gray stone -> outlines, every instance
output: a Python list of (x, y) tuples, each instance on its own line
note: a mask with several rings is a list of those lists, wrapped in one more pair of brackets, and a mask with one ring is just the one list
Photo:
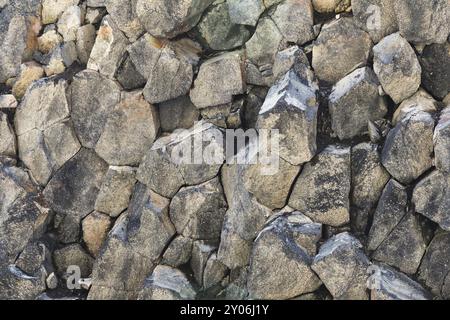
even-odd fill
[(71, 120), (66, 120), (55, 124), (43, 131), (36, 129), (31, 130), (18, 136), (17, 140), (18, 144), (18, 153), (19, 157), (30, 170), (33, 177), (39, 184), (45, 186), (54, 173), (76, 154), (80, 150), (81, 146), (77, 138)]
[(401, 183), (408, 184), (412, 182), (425, 172), (432, 167), (433, 140), (434, 120), (430, 114), (420, 111), (418, 112), (411, 112), (390, 131), (387, 137), (382, 154), (382, 163), (392, 176)]
[(219, 3), (210, 7), (205, 13), (197, 26), (198, 31), (203, 40), (211, 50), (230, 50), (242, 46), (251, 36), (249, 28), (243, 25), (232, 22), (229, 12), (229, 6), (227, 1), (222, 3)]
[(95, 210), (109, 215), (113, 218), (117, 217), (127, 208), (136, 182), (135, 173), (136, 169), (129, 167), (116, 167), (112, 166), (109, 169), (104, 178), (98, 195), (95, 204)]
[(53, 271), (53, 266), (52, 261), (51, 252), (45, 242), (46, 241), (31, 241), (20, 254), (14, 264), (21, 270), (27, 274), (37, 277), (44, 276)]
[(112, 219), (107, 215), (98, 212), (94, 212), (89, 215), (83, 219), (82, 224), (83, 240), (87, 248), (93, 257), (97, 257), (108, 234), (112, 226)]
[(310, 0), (287, 0), (282, 2), (274, 8), (275, 9), (269, 13), (271, 17), (286, 41), (300, 45), (302, 45), (314, 39), (315, 37), (313, 30), (314, 20), (314, 11)]
[(192, 256), (190, 260), (190, 266), (193, 272), (194, 277), (197, 283), (201, 287), (203, 287), (203, 281), (205, 268), (208, 260), (213, 253), (217, 248), (213, 241), (198, 240), (193, 242), (192, 252)]
[(306, 164), (295, 184), (289, 200), (289, 206), (298, 210), (312, 219), (313, 221), (337, 227), (345, 224), (350, 221), (349, 205), (349, 200), (351, 184), (351, 161), (350, 148), (331, 145), (323, 151), (312, 161)]
[(399, 103), (413, 95), (418, 89), (420, 85), (422, 69), (415, 53), (412, 47), (400, 33), (395, 33), (384, 38), (373, 48), (374, 58), (374, 70), (385, 92), (397, 103)]
[(175, 238), (170, 244), (167, 249), (164, 253), (162, 261), (163, 264), (174, 267), (175, 268), (183, 265), (189, 262), (192, 252), (193, 244), (193, 240), (184, 236), (180, 235)]
[(221, 235), (221, 240), (218, 252), (218, 257), (222, 263), (233, 269), (246, 266), (249, 261), (250, 253), (253, 241), (263, 227), (267, 219), (272, 215), (272, 211), (258, 202), (251, 193), (248, 192), (244, 184), (244, 177), (246, 170), (246, 165), (238, 164), (225, 164), (221, 172), (221, 179), (229, 208), (226, 214)]
[(42, 0), (42, 20), (43, 24), (48, 24), (55, 23), (60, 18), (64, 11), (70, 7), (78, 5), (79, 0)]
[(147, 278), (144, 287), (140, 292), (138, 298), (140, 300), (194, 300), (196, 295), (195, 291), (188, 279), (181, 271), (167, 266), (159, 265), (154, 270), (151, 276)]
[(369, 233), (368, 244), (368, 250), (376, 250), (391, 233), (405, 216), (408, 202), (408, 196), (406, 188), (394, 180), (390, 180), (385, 187), (379, 200), (378, 205), (374, 214), (372, 226)]
[(178, 233), (191, 238), (205, 240), (219, 239), (221, 233), (223, 221), (227, 206), (219, 180), (216, 178), (212, 180), (197, 186), (182, 188), (174, 197), (170, 205), (170, 216), (176, 228)]
[(45, 277), (37, 276), (39, 277), (30, 276), (25, 273), (15, 266), (12, 265), (8, 266), (0, 267), (0, 299), (5, 300), (32, 300), (37, 298), (46, 289), (45, 282)]
[(194, 75), (192, 63), (184, 56), (179, 54), (171, 46), (164, 46), (159, 52), (158, 57), (148, 77), (148, 81), (143, 92), (145, 99), (152, 104), (164, 102), (187, 94), (191, 87)]
[(427, 44), (436, 43), (445, 43), (450, 32), (450, 24), (448, 23), (450, 16), (450, 4), (445, 0), (420, 1), (401, 0), (394, 2), (394, 8), (401, 34), (410, 42)]
[(49, 59), (44, 67), (45, 72), (48, 77), (58, 74), (64, 73), (68, 67), (70, 67), (77, 59), (77, 50), (76, 45), (74, 41), (69, 41), (71, 42), (66, 42), (54, 48), (54, 49), (49, 57)]
[(351, 199), (354, 206), (363, 209), (363, 208), (372, 209), (377, 203), (382, 191), (389, 179), (389, 174), (381, 164), (381, 157), (378, 151), (378, 145), (370, 143), (362, 143), (352, 147), (352, 187), (353, 189)]
[(160, 120), (161, 130), (165, 132), (172, 132), (177, 129), (188, 129), (192, 127), (199, 119), (200, 113), (196, 107), (192, 103), (189, 96), (183, 96), (173, 100), (167, 101), (159, 105), (159, 114)]
[(263, 0), (227, 0), (230, 18), (233, 23), (236, 24), (255, 26), (258, 22), (260, 16), (265, 10), (265, 5)]
[(203, 273), (203, 289), (207, 290), (217, 285), (220, 285), (221, 281), (225, 278), (229, 270), (217, 257), (217, 253), (212, 253), (209, 258), (205, 266)]
[(134, 66), (138, 67), (137, 70), (139, 74), (147, 80), (150, 76), (162, 52), (162, 48), (164, 47), (164, 42), (146, 33), (140, 38), (135, 42), (128, 47), (127, 51), (132, 62)]
[[(429, 46), (426, 46), (420, 58), (423, 73), (422, 74), (422, 78), (423, 86), (431, 93), (438, 98), (442, 99), (449, 94), (450, 90), (450, 42), (446, 42), (442, 44), (433, 44)], [(449, 20), (450, 18), (450, 9), (449, 11)]]
[(39, 51), (45, 54), (49, 54), (50, 53), (58, 46), (63, 42), (63, 39), (61, 35), (59, 35), (56, 29), (52, 29), (45, 32), (44, 32), (42, 36), (38, 37), (38, 45)]
[(58, 31), (63, 37), (64, 41), (68, 42), (76, 40), (77, 31), (80, 27), (82, 23), (82, 14), (81, 10), (79, 6), (74, 5), (66, 8), (57, 23)]
[(111, 165), (122, 166), (128, 165), (133, 166), (140, 163), (145, 153), (152, 145), (159, 131), (159, 119), (157, 109), (145, 101), (140, 91), (124, 94), (120, 103), (107, 115), (108, 119), (96, 145), (95, 150), (101, 157)]
[[(195, 126), (188, 130), (177, 131), (170, 135), (157, 140), (145, 156), (137, 172), (137, 179), (148, 186), (157, 193), (170, 198), (174, 196), (182, 186), (189, 185), (187, 186), (197, 185), (212, 179), (217, 175), (223, 163), (225, 155), (223, 132), (213, 125), (203, 122), (199, 122)], [(195, 143), (200, 140), (201, 138), (202, 143)], [(202, 158), (198, 159), (201, 154)]]
[(190, 93), (190, 96), (193, 103), (198, 109), (221, 105), (232, 102), (233, 96), (244, 93), (245, 88), (244, 71), (244, 65), (242, 59), (242, 53), (238, 50), (237, 52), (225, 53), (204, 62), (201, 66), (198, 76)]
[(351, 5), (355, 21), (359, 27), (369, 33), (374, 43), (378, 43), (382, 39), (387, 36), (398, 31), (398, 26), (396, 16), (394, 9), (394, 2), (389, 0), (353, 0)]
[(430, 113), (430, 114), (438, 112), (438, 104), (436, 100), (429, 94), (423, 89), (419, 89), (413, 96), (403, 101), (398, 107), (393, 115), (392, 124), (396, 125), (405, 118), (407, 118), (411, 112), (419, 112), (421, 111)]
[(89, 6), (86, 10), (85, 21), (86, 23), (91, 24), (96, 24), (102, 20), (106, 13), (106, 8), (102, 7), (101, 8), (97, 8), (91, 7)]
[(0, 57), (0, 83), (5, 83), (9, 79), (14, 77), (19, 74), (23, 56), (27, 46), (26, 40), (27, 27), (25, 18), (20, 16), (14, 16), (10, 21), (6, 32), (0, 45), (0, 47), (2, 54)]
[[(307, 73), (302, 71), (310, 69), (309, 61), (305, 53), (299, 46), (293, 46), (278, 52), (276, 55), (272, 71), (274, 83), (282, 77), (290, 70), (294, 69), (298, 75), (303, 75)], [(311, 73), (313, 77), (313, 73), (311, 72)]]
[(81, 273), (81, 277), (85, 278), (89, 277), (92, 271), (92, 267), (94, 260), (89, 254), (85, 252), (83, 248), (78, 244), (72, 244), (56, 250), (55, 250), (53, 254), (53, 258), (57, 272), (64, 277), (67, 277), (70, 266), (76, 266), (80, 268)]
[(332, 123), (333, 130), (341, 140), (350, 139), (367, 132), (367, 125), (368, 121), (375, 121), (383, 118), (387, 112), (387, 108), (383, 98), (379, 96), (378, 89), (379, 83), (375, 74), (370, 68), (366, 67), (356, 70), (341, 80), (333, 87), (333, 91), (329, 97), (329, 107)]
[(187, 32), (197, 24), (206, 8), (215, 1), (213, 0), (198, 1), (190, 0), (181, 2), (176, 0), (158, 0), (154, 1), (142, 0), (138, 0), (136, 4), (136, 13), (146, 31), (156, 37), (165, 38), (172, 38), (180, 34)]
[(368, 292), (366, 291), (367, 269), (371, 263), (362, 250), (362, 244), (355, 238), (345, 231), (335, 236), (322, 245), (318, 254), (314, 259), (312, 266), (313, 271), (316, 272), (319, 277), (335, 299), (342, 300), (368, 300)]
[(144, 33), (143, 27), (137, 16), (136, 11), (137, 0), (105, 0), (105, 5), (108, 12), (109, 13), (119, 29), (129, 38), (131, 42), (136, 41), (139, 36)]
[(93, 47), (95, 43), (96, 35), (96, 30), (94, 25), (90, 24), (87, 24), (77, 29), (76, 38), (77, 54), (80, 62), (85, 65), (88, 63), (91, 53)]
[(313, 4), (315, 10), (320, 13), (332, 13), (334, 12), (339, 13), (345, 11), (347, 11), (350, 7), (351, 9), (351, 1), (349, 0), (312, 0), (312, 4)]
[(412, 201), (414, 203), (416, 211), (424, 215), (424, 216), (437, 223), (443, 230), (450, 231), (450, 175), (441, 172), (437, 170), (435, 170), (418, 183), (414, 189)]
[(252, 63), (259, 67), (266, 65), (272, 65), (276, 55), (279, 50), (284, 45), (283, 41), (283, 37), (278, 28), (271, 18), (265, 17), (259, 20), (256, 30), (251, 39), (245, 45), (247, 57)]
[(59, 238), (62, 242), (67, 243), (77, 241), (80, 231), (80, 220), (93, 211), (96, 199), (100, 189), (103, 178), (106, 173), (108, 168), (107, 164), (92, 151), (83, 148), (58, 171), (49, 182), (44, 191), (44, 195), (53, 210), (61, 217), (61, 221), (57, 226), (57, 230)]
[(369, 35), (364, 31), (358, 28), (351, 18), (342, 18), (326, 24), (323, 28), (313, 47), (313, 55), (312, 66), (318, 78), (326, 82), (335, 83), (354, 70), (358, 68), (366, 65), (372, 46), (372, 42)]
[(16, 137), (13, 129), (7, 118), (6, 114), (0, 111), (0, 155), (4, 156), (15, 157), (17, 148)]
[(0, 95), (0, 110), (4, 111), (6, 111), (1, 109), (16, 109), (18, 104), (18, 103), (14, 95), (10, 94), (5, 94), (7, 95)]
[(31, 180), (28, 174), (21, 168), (13, 167), (6, 163), (0, 162), (0, 199), (2, 199), (0, 206), (0, 266), (14, 263), (20, 252), (22, 252), (30, 241), (40, 238), (45, 231), (50, 219), (50, 213), (47, 205), (39, 189)]
[(19, 100), (21, 100), (25, 94), (28, 88), (34, 81), (38, 80), (44, 76), (44, 69), (38, 63), (32, 62), (28, 62), (21, 65), (20, 73), (17, 77), (13, 86), (12, 91), (13, 95)]
[(89, 148), (95, 148), (96, 145), (104, 129), (109, 115), (120, 100), (120, 87), (113, 81), (93, 71), (86, 70), (79, 73), (75, 76), (69, 89), (70, 93), (71, 115), (78, 138), (83, 146)]
[(264, 229), (260, 233), (255, 241), (252, 251), (249, 270), (248, 289), (250, 297), (254, 299), (289, 299), (305, 293), (313, 292), (322, 284), (310, 267), (313, 259), (302, 246), (297, 243), (295, 237), (293, 227), (288, 224), (284, 219), (277, 219)]
[(450, 173), (450, 108), (448, 107), (442, 111), (439, 122), (435, 129), (434, 138), (435, 166), (440, 170), (444, 172)]
[(96, 71), (98, 71), (103, 75), (107, 77), (113, 77), (115, 74), (120, 64), (128, 46), (130, 43), (124, 34), (119, 30), (117, 26), (112, 20), (110, 16), (106, 16), (103, 20), (99, 30), (98, 31), (96, 40), (91, 52), (90, 58), (87, 64), (87, 68)]
[(409, 274), (415, 274), (420, 264), (426, 249), (426, 244), (422, 233), (422, 229), (419, 223), (417, 216), (411, 213), (407, 213), (393, 230), (389, 234), (379, 246), (373, 255), (373, 259), (397, 268), (402, 272)]
[(450, 261), (450, 233), (446, 232), (438, 232), (433, 239), (428, 248), (422, 261), (419, 271), (419, 279), (423, 281), (431, 290), (433, 294), (444, 299), (450, 299), (449, 283)]
[(129, 56), (124, 58), (115, 75), (117, 80), (122, 86), (125, 90), (132, 90), (144, 87), (147, 81), (139, 72), (142, 68), (137, 69)]
[(373, 267), (374, 274), (369, 279), (369, 289), (371, 289), (370, 296), (372, 300), (429, 300), (433, 297), (417, 282), (405, 275), (388, 266), (380, 264)]
[(280, 157), (293, 165), (300, 165), (312, 159), (316, 152), (316, 141), (318, 102), (316, 98), (317, 83), (303, 83), (303, 79), (299, 78), (294, 71), (290, 71), (278, 82), (271, 88), (263, 105), (260, 110), (256, 127), (259, 130), (264, 129), (269, 130), (278, 128), (280, 136), (279, 147)]

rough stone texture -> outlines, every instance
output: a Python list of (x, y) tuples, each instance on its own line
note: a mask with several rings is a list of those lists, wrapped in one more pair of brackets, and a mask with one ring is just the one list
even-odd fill
[(162, 263), (169, 266), (175, 267), (175, 268), (185, 264), (189, 261), (191, 257), (193, 244), (193, 240), (189, 238), (182, 236), (177, 236), (170, 244), (166, 251), (165, 251), (163, 256)]
[(444, 172), (450, 173), (450, 108), (448, 107), (442, 111), (439, 122), (435, 129), (434, 138), (435, 166), (440, 170)]
[(227, 0), (230, 18), (232, 23), (237, 24), (253, 26), (256, 26), (260, 16), (265, 10), (265, 5), (263, 0)]
[(278, 82), (271, 88), (263, 105), (259, 113), (256, 127), (259, 131), (263, 129), (267, 130), (278, 129), (280, 136), (279, 147), (280, 157), (293, 165), (300, 165), (312, 159), (316, 152), (316, 137), (317, 125), (318, 103), (316, 97), (316, 83), (304, 83), (305, 80), (299, 77), (294, 71), (290, 71)]
[(375, 74), (370, 68), (366, 67), (356, 70), (338, 82), (334, 87), (329, 99), (329, 106), (333, 130), (341, 140), (354, 138), (356, 136), (363, 134), (367, 131), (367, 125), (368, 121), (374, 121), (383, 118), (387, 112), (387, 108), (382, 97), (379, 96), (378, 89), (379, 83)]
[(395, 125), (399, 122), (408, 117), (411, 112), (416, 112), (420, 111), (427, 112), (431, 114), (438, 112), (438, 105), (436, 101), (433, 97), (424, 90), (420, 88), (413, 96), (403, 101), (398, 107), (395, 111), (394, 116), (393, 114), (392, 124)]
[(219, 56), (208, 60), (201, 65), (198, 76), (190, 93), (190, 97), (194, 105), (199, 109), (209, 107), (225, 104), (231, 102), (234, 95), (242, 94), (245, 89), (245, 84), (243, 74), (243, 65), (241, 52), (224, 53)]
[(176, 129), (188, 129), (192, 127), (199, 119), (200, 113), (196, 107), (192, 103), (189, 96), (183, 96), (176, 99), (164, 102), (159, 105), (159, 115), (161, 130), (165, 132), (172, 132)]
[(421, 285), (405, 275), (386, 265), (378, 265), (373, 269), (374, 273), (370, 278), (370, 287), (371, 291), (370, 294), (371, 300), (430, 300), (431, 296), (429, 292), (424, 289)]
[(349, 0), (312, 0), (312, 3), (316, 11), (322, 13), (330, 13), (334, 12), (338, 13), (340, 12), (347, 11), (350, 7), (351, 9), (351, 1)]
[(137, 0), (106, 0), (105, 3), (106, 8), (112, 19), (116, 24), (119, 29), (128, 37), (131, 42), (134, 42), (144, 31), (144, 30), (137, 16), (136, 11)]
[(82, 15), (80, 7), (76, 6), (70, 6), (65, 10), (61, 16), (58, 21), (57, 28), (58, 26), (58, 31), (66, 42), (71, 41), (75, 41), (76, 39), (77, 29), (81, 26), (82, 20)]
[(320, 153), (310, 162), (305, 165), (295, 184), (289, 200), (289, 205), (310, 217), (313, 221), (337, 227), (348, 223), (350, 219), (349, 206), (350, 186), (351, 180), (350, 149), (333, 145), (328, 147)]
[(95, 43), (96, 35), (96, 31), (95, 26), (91, 24), (88, 24), (78, 28), (76, 36), (76, 42), (77, 54), (79, 61), (83, 64), (87, 64), (89, 60), (93, 47)]
[(77, 135), (81, 143), (84, 147), (91, 148), (95, 147), (103, 131), (109, 116), (120, 100), (120, 91), (119, 87), (114, 81), (110, 80), (96, 72), (87, 70), (81, 72), (76, 75), (69, 89), (70, 91), (71, 115)]
[(98, 212), (94, 212), (83, 219), (82, 224), (83, 240), (87, 247), (90, 253), (95, 257), (97, 257), (111, 227), (112, 227), (112, 223), (111, 218), (104, 214)]
[(376, 250), (400, 222), (405, 215), (408, 201), (407, 189), (395, 180), (390, 180), (384, 189), (378, 202), (378, 205), (374, 214), (372, 225), (369, 233), (368, 244), (368, 250)]
[(450, 15), (450, 4), (445, 0), (420, 1), (416, 0), (411, 1), (407, 0), (402, 0), (394, 2), (394, 7), (400, 31), (405, 38), (410, 42), (427, 44), (434, 43), (445, 43), (450, 32), (450, 26), (448, 22)]
[(397, 103), (399, 103), (413, 95), (418, 89), (420, 85), (422, 69), (415, 53), (412, 47), (400, 33), (395, 33), (384, 38), (373, 48), (374, 58), (374, 70), (385, 92)]
[(93, 211), (96, 199), (100, 189), (102, 180), (108, 169), (107, 164), (92, 151), (83, 148), (58, 171), (49, 182), (44, 191), (44, 195), (53, 210), (61, 217), (61, 221), (57, 227), (58, 235), (61, 240), (66, 243), (77, 241), (79, 236), (81, 219)]
[(449, 94), (450, 90), (450, 42), (446, 42), (442, 44), (433, 44), (429, 46), (426, 46), (420, 58), (421, 65), (423, 71), (422, 76), (423, 86), (431, 93), (438, 98), (442, 99)]
[(382, 39), (387, 36), (398, 31), (397, 17), (394, 8), (394, 2), (389, 0), (352, 0), (352, 9), (357, 25), (364, 30), (369, 33), (374, 43), (378, 43)]
[(397, 268), (401, 271), (407, 274), (415, 274), (420, 264), (426, 249), (426, 245), (417, 216), (411, 213), (407, 213), (397, 225), (394, 230), (391, 231), (374, 253), (373, 257), (375, 260), (380, 261)]
[(382, 153), (382, 164), (396, 180), (402, 183), (408, 184), (412, 182), (425, 172), (432, 167), (433, 137), (433, 132), (435, 123), (430, 114), (420, 111), (416, 112), (411, 112), (390, 131), (387, 137)]
[(16, 157), (16, 147), (17, 149), (16, 137), (13, 129), (7, 118), (6, 114), (0, 111), (0, 155), (5, 156)]
[(78, 5), (79, 0), (42, 0), (42, 20), (43, 24), (49, 24), (57, 22), (60, 17), (67, 8)]
[(39, 79), (44, 76), (44, 70), (40, 65), (36, 63), (30, 62), (31, 63), (22, 64), (20, 73), (17, 78), (12, 90), (13, 95), (18, 99), (22, 99), (25, 93), (28, 88), (34, 81)]
[(328, 82), (335, 83), (357, 68), (366, 65), (372, 46), (372, 42), (369, 35), (364, 31), (358, 28), (350, 18), (342, 18), (325, 25), (315, 43), (313, 49), (313, 55), (312, 66), (315, 71), (318, 78)]
[[(286, 299), (295, 297), (304, 293), (313, 292), (321, 285), (320, 281), (311, 269), (312, 258), (303, 247), (296, 242), (295, 237), (295, 227), (287, 225), (285, 220), (276, 219), (271, 225), (262, 230), (255, 241), (252, 251), (249, 270), (248, 287), (250, 297), (256, 299)], [(294, 277), (297, 281), (291, 281)]]
[[(167, 197), (173, 197), (183, 185), (197, 185), (212, 179), (217, 175), (223, 163), (225, 151), (223, 144), (223, 132), (216, 127), (208, 123), (200, 122), (188, 130), (179, 131), (159, 139), (154, 144), (144, 157), (140, 166), (137, 172), (137, 179), (148, 186), (157, 193)], [(197, 160), (192, 153), (196, 151), (203, 151), (200, 155), (204, 156), (208, 154), (212, 155), (208, 161)], [(199, 143), (194, 142), (200, 140), (204, 141)]]
[(50, 30), (45, 32), (42, 36), (38, 37), (38, 45), (39, 51), (45, 54), (51, 53), (53, 49), (54, 49), (58, 46), (63, 42), (63, 38), (58, 33), (56, 30)]
[(151, 276), (146, 281), (144, 287), (139, 294), (138, 299), (141, 300), (191, 300), (195, 299), (196, 293), (186, 276), (179, 270), (167, 266), (159, 265), (154, 270)]
[(277, 5), (270, 15), (276, 25), (286, 41), (302, 45), (314, 39), (315, 35), (313, 29), (314, 22), (313, 7), (310, 0), (286, 0)]
[(85, 278), (89, 277), (92, 271), (93, 258), (87, 254), (79, 244), (73, 244), (54, 251), (53, 256), (54, 261), (57, 272), (62, 275), (65, 275), (68, 270), (68, 266), (78, 266), (81, 272), (81, 276)]
[(113, 218), (118, 217), (128, 206), (133, 189), (136, 182), (135, 173), (136, 169), (129, 167), (116, 167), (112, 166), (108, 170), (104, 178), (98, 195), (95, 204), (95, 210), (109, 215)]
[(113, 77), (119, 67), (122, 57), (126, 50), (129, 43), (128, 39), (125, 36), (108, 15), (103, 21), (101, 26), (97, 34), (96, 40), (91, 52), (89, 60), (87, 64), (87, 68), (95, 71), (99, 71), (102, 75), (109, 77)]
[(154, 1), (138, 0), (136, 4), (136, 12), (138, 17), (146, 31), (156, 37), (168, 38), (172, 38), (180, 34), (188, 31), (196, 25), (205, 9), (215, 1), (213, 0), (198, 1), (192, 0), (185, 1), (169, 0), (158, 0)]
[(368, 276), (367, 269), (371, 263), (361, 249), (362, 245), (359, 241), (348, 233), (340, 233), (327, 241), (320, 249), (318, 254), (313, 260), (312, 268), (319, 277), (335, 299), (342, 300), (368, 300), (368, 293), (366, 289), (366, 284)]
[(438, 232), (430, 244), (422, 261), (419, 271), (419, 278), (430, 288), (432, 293), (444, 299), (450, 299), (450, 285), (448, 276), (450, 269), (450, 233), (446, 232)]
[(182, 188), (174, 197), (170, 205), (170, 217), (176, 228), (178, 233), (189, 238), (206, 240), (219, 238), (226, 209), (226, 203), (221, 186), (217, 178), (197, 186)]
[(144, 155), (145, 151), (149, 149), (153, 143), (159, 130), (159, 120), (156, 108), (145, 101), (141, 92), (132, 92), (123, 96), (121, 101), (111, 112), (107, 117), (104, 129), (99, 138), (95, 150), (101, 157), (111, 165), (121, 166), (128, 165), (132, 166), (140, 163)]
[(450, 231), (450, 176), (437, 170), (435, 170), (418, 183), (414, 189), (412, 202), (414, 203), (416, 211), (422, 214), (426, 217), (435, 222), (438, 223), (441, 228), (447, 231)]
[(228, 2), (224, 2), (212, 6), (205, 12), (197, 27), (198, 32), (208, 46), (213, 50), (229, 50), (243, 45), (251, 36), (250, 30), (244, 25), (235, 24), (231, 19)]

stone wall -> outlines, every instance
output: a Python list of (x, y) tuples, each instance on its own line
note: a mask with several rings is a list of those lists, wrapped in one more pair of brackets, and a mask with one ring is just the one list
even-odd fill
[[(0, 299), (372, 299), (450, 299), (450, 2), (446, 0), (75, 0), (0, 0)], [(259, 143), (266, 132), (278, 135), (273, 145)], [(232, 135), (250, 138), (247, 144), (236, 145)], [(262, 155), (270, 149), (276, 157), (264, 164)], [(193, 161), (179, 161), (180, 152)]]

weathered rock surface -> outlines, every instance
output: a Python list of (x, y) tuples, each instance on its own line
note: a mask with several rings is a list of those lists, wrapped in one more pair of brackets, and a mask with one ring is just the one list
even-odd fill
[(256, 26), (260, 16), (265, 10), (265, 5), (263, 0), (227, 0), (229, 13), (230, 17), (232, 23), (237, 24), (253, 26)]
[(338, 82), (334, 87), (329, 99), (329, 106), (333, 130), (341, 140), (354, 138), (356, 136), (363, 134), (367, 131), (367, 125), (368, 121), (375, 121), (383, 118), (387, 112), (387, 108), (382, 97), (380, 97), (378, 89), (379, 83), (375, 74), (370, 68), (366, 67), (356, 70)]
[(315, 71), (318, 78), (331, 83), (335, 83), (351, 72), (358, 68), (366, 65), (373, 44), (368, 33), (358, 28), (350, 18), (342, 18), (324, 26), (313, 47), (313, 55), (312, 66)]
[(92, 151), (83, 148), (58, 171), (49, 182), (44, 191), (44, 195), (51, 207), (60, 217), (60, 221), (57, 227), (58, 234), (61, 241), (65, 243), (70, 243), (78, 240), (80, 232), (80, 223), (83, 218), (94, 210), (95, 202), (100, 189), (103, 178), (108, 169), (107, 164)]
[(375, 265), (373, 269), (374, 273), (369, 279), (369, 289), (371, 289), (370, 296), (371, 300), (431, 300), (431, 295), (421, 285), (405, 275), (386, 265)]
[(194, 83), (194, 86), (190, 93), (190, 97), (194, 105), (199, 109), (209, 107), (221, 105), (231, 102), (234, 95), (242, 94), (245, 89), (245, 85), (243, 73), (244, 69), (241, 52), (224, 53), (219, 56), (208, 60), (202, 64), (197, 78)]
[[(313, 292), (321, 285), (320, 281), (311, 269), (312, 258), (303, 247), (296, 242), (295, 235), (295, 225), (291, 227), (285, 219), (277, 219), (264, 229), (260, 233), (255, 241), (252, 251), (249, 270), (248, 287), (250, 297), (256, 299), (286, 299), (295, 297), (304, 293)], [(294, 277), (297, 281), (291, 281)]]
[(435, 170), (418, 183), (415, 188), (413, 194), (413, 198), (412, 200), (415, 206), (416, 211), (433, 221), (439, 224), (440, 227), (445, 230), (450, 231), (450, 176), (437, 170)]
[(450, 269), (450, 246), (449, 248), (450, 233), (446, 232), (439, 232), (433, 239), (428, 248), (422, 261), (419, 271), (419, 278), (430, 288), (432, 293), (444, 299), (450, 299), (450, 285), (448, 276)]
[(0, 111), (0, 155), (5, 156), (16, 157), (16, 150), (17, 146), (16, 137), (13, 129), (7, 118), (6, 114)]
[(83, 219), (82, 224), (83, 240), (87, 247), (90, 253), (95, 257), (97, 257), (111, 227), (112, 227), (112, 221), (110, 217), (104, 214), (98, 212), (94, 212), (89, 215)]
[(219, 180), (217, 178), (200, 185), (191, 187), (181, 188), (179, 192), (174, 196), (170, 205), (170, 217), (176, 228), (178, 233), (193, 239), (210, 240), (219, 238), (222, 227), (223, 221), (227, 206)]
[(189, 238), (179, 235), (172, 241), (167, 249), (164, 253), (162, 261), (163, 264), (174, 267), (176, 268), (189, 262), (192, 254), (193, 244), (193, 240)]
[(93, 259), (91, 256), (89, 256), (79, 244), (72, 244), (54, 251), (53, 256), (54, 261), (57, 272), (62, 275), (66, 275), (67, 271), (70, 266), (76, 266), (80, 268), (82, 278), (86, 278), (89, 277), (92, 271)]
[(395, 33), (384, 38), (373, 48), (374, 58), (374, 70), (385, 92), (397, 103), (399, 103), (413, 95), (418, 89), (420, 85), (422, 69), (415, 53), (412, 47), (400, 33)]
[(142, 0), (137, 0), (136, 7), (136, 12), (138, 17), (146, 31), (156, 37), (168, 38), (172, 38), (180, 34), (188, 31), (196, 25), (205, 9), (215, 1), (213, 0), (198, 1), (190, 0), (181, 2), (176, 0), (158, 0), (154, 1)]
[(445, 43), (450, 32), (450, 27), (448, 23), (450, 12), (450, 4), (444, 0), (437, 0), (424, 2), (415, 0), (413, 1), (402, 0), (394, 2), (394, 7), (400, 31), (405, 38), (409, 41), (416, 43), (430, 44), (431, 43)]
[(131, 92), (123, 96), (121, 101), (111, 112), (107, 117), (104, 129), (99, 138), (95, 150), (101, 157), (111, 165), (120, 166), (131, 165), (129, 166), (138, 165), (141, 161), (145, 152), (151, 147), (159, 131), (159, 121), (157, 109), (145, 101), (141, 92)]
[(320, 249), (319, 254), (314, 258), (312, 269), (319, 277), (335, 299), (344, 300), (352, 300), (350, 299), (364, 300), (368, 300), (368, 293), (366, 287), (367, 277), (368, 279), (367, 269), (371, 263), (362, 250), (362, 244), (355, 238), (348, 233), (340, 233), (327, 241)]
[(200, 113), (196, 107), (192, 103), (189, 96), (184, 96), (168, 101), (164, 102), (159, 105), (159, 115), (161, 130), (165, 132), (172, 132), (176, 129), (188, 129), (192, 127), (199, 119)]
[(431, 93), (438, 98), (442, 99), (449, 94), (450, 88), (450, 42), (446, 42), (442, 44), (433, 44), (429, 46), (426, 46), (420, 58), (423, 73), (422, 76), (423, 86)]
[(128, 37), (131, 42), (134, 42), (140, 35), (144, 33), (144, 30), (140, 21), (137, 16), (136, 11), (137, 0), (128, 1), (126, 0), (106, 0), (105, 3), (106, 8), (112, 19), (116, 24), (119, 29)]
[(450, 108), (448, 107), (442, 111), (439, 122), (435, 129), (434, 138), (435, 166), (440, 170), (444, 172), (450, 173)]
[(279, 130), (280, 137), (279, 146), (280, 157), (293, 165), (299, 165), (309, 161), (313, 158), (316, 152), (316, 140), (317, 124), (318, 104), (316, 96), (316, 92), (317, 88), (315, 83), (304, 83), (300, 77), (292, 70), (287, 73), (284, 77), (271, 88), (263, 105), (260, 110), (256, 126), (259, 131), (264, 130)]
[(412, 182), (425, 172), (432, 167), (433, 137), (433, 132), (435, 124), (434, 120), (430, 114), (420, 111), (416, 112), (411, 112), (390, 131), (387, 137), (382, 153), (382, 164), (396, 180), (407, 185)]
[(312, 219), (313, 221), (337, 227), (348, 223), (350, 219), (349, 204), (351, 177), (351, 156), (349, 148), (337, 146), (330, 146), (317, 155), (315, 159), (305, 165), (295, 184), (289, 200), (289, 206), (298, 210)]
[(351, 1), (349, 0), (312, 0), (312, 3), (316, 11), (322, 13), (330, 13), (335, 12), (337, 13), (347, 11), (350, 7), (351, 9)]

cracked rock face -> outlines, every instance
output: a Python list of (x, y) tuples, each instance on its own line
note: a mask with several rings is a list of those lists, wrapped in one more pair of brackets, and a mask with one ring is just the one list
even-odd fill
[(0, 299), (75, 300), (166, 300), (220, 299), (249, 300), (411, 300), (450, 299), (450, 81), (450, 5), (448, 0), (31, 0), (0, 0)]

